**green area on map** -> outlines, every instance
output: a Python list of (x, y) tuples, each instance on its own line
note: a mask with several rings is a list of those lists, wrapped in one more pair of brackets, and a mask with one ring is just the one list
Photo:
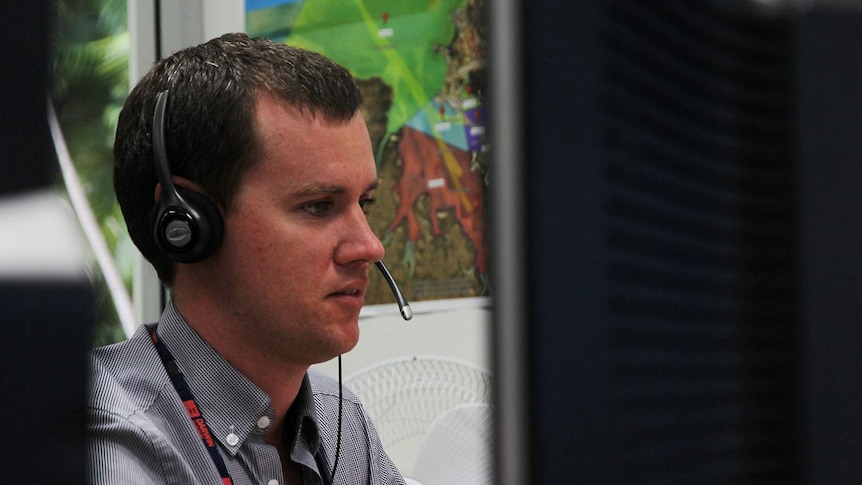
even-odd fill
[(288, 44), (318, 52), (345, 66), (358, 78), (380, 77), (385, 83), (393, 88), (393, 105), (389, 115), (388, 132), (395, 132), (439, 91), (444, 82), (447, 67), (445, 57), (436, 51), (451, 42), (454, 32), (451, 14), (465, 0), (386, 0), (342, 1), (309, 0), (302, 2), (285, 4), (248, 13), (248, 29), (252, 35), (265, 35), (282, 40), (286, 40)]

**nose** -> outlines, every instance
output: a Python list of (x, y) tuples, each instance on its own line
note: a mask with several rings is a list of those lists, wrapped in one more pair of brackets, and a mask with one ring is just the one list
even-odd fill
[(342, 241), (336, 252), (336, 262), (340, 264), (349, 264), (356, 261), (369, 262), (374, 262), (382, 260), (385, 253), (384, 245), (373, 232), (363, 211), (359, 207), (351, 212)]

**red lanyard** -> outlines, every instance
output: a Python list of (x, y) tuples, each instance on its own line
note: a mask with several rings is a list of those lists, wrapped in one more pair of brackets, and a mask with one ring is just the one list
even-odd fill
[(147, 325), (146, 327), (150, 334), (152, 341), (173, 384), (176, 391), (183, 403), (191, 420), (220, 475), (223, 485), (233, 485), (232, 480), (213, 436), (183, 374), (180, 370), (168, 348), (158, 339), (155, 325)]

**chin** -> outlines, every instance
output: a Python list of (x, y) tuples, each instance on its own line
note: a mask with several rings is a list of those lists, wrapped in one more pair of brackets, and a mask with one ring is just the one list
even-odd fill
[(357, 345), (359, 338), (359, 328), (358, 319), (355, 319), (350, 322), (339, 326), (339, 331), (335, 336), (334, 347), (338, 355), (346, 353), (353, 349)]
[(346, 340), (343, 345), (340, 353), (346, 353), (354, 349), (358, 343), (359, 337), (358, 328), (357, 330), (350, 339)]

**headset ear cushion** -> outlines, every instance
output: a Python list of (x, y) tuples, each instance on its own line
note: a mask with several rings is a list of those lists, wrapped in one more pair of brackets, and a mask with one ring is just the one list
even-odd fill
[[(214, 202), (206, 196), (196, 191), (182, 187), (176, 187), (181, 203), (167, 206), (159, 204), (153, 212), (153, 224), (156, 243), (163, 255), (173, 260), (185, 263), (192, 263), (200, 261), (212, 255), (219, 247), (223, 238), (224, 228), (222, 213)], [(177, 226), (181, 226), (186, 235), (179, 244), (171, 235), (171, 231)]]

